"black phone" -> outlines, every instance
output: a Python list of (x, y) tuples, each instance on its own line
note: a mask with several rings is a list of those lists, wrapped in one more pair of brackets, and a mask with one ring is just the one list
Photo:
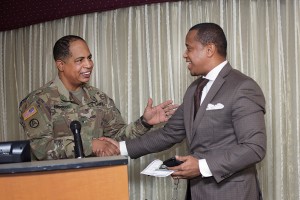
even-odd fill
[(183, 163), (183, 162), (178, 160), (174, 157), (172, 157), (164, 161), (162, 166), (171, 167), (177, 166)]

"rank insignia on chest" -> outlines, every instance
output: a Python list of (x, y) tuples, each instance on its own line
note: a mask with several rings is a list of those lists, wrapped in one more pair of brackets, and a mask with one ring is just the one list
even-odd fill
[(29, 118), (35, 114), (37, 113), (37, 108), (36, 110), (35, 106), (32, 106), (28, 108), (22, 115), (24, 120), (28, 119)]
[(63, 110), (71, 108), (71, 106), (69, 105), (54, 105), (54, 109), (59, 109)]

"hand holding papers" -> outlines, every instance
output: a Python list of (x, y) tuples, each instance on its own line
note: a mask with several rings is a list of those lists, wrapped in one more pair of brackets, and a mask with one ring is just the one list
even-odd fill
[(166, 177), (173, 173), (174, 171), (166, 169), (167, 168), (161, 168), (163, 165), (163, 161), (157, 159), (153, 161), (141, 172), (141, 174), (153, 176), (158, 177)]
[(159, 177), (164, 177), (168, 176), (174, 172), (173, 170), (168, 170), (167, 167), (173, 167), (182, 164), (183, 162), (178, 160), (174, 157), (173, 157), (163, 161), (157, 159), (150, 163), (141, 173), (142, 174), (154, 176)]

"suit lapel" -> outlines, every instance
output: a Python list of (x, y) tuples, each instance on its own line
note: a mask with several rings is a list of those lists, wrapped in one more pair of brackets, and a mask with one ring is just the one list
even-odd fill
[(191, 140), (191, 134), (194, 118), (194, 93), (196, 89), (198, 83), (200, 79), (200, 78), (196, 80), (190, 85), (190, 86), (187, 91), (183, 101), (184, 103), (184, 120), (187, 125), (186, 126), (187, 139), (189, 142), (190, 144)]
[[(232, 68), (228, 62), (220, 72), (210, 89), (202, 103), (199, 109), (195, 118), (195, 120), (191, 120), (192, 122), (192, 131), (191, 142), (196, 132), (197, 127), (200, 123), (206, 111), (206, 109), (208, 105), (209, 104), (225, 82), (224, 77), (228, 75), (228, 74)], [(193, 117), (193, 112), (191, 114)], [(194, 107), (192, 110), (194, 111)], [(190, 104), (193, 105), (195, 104)]]

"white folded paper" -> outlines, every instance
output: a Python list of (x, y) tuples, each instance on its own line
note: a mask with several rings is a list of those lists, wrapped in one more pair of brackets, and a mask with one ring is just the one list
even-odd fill
[(175, 171), (171, 170), (165, 169), (160, 169), (161, 165), (162, 166), (163, 163), (164, 162), (158, 159), (157, 159), (153, 161), (141, 172), (141, 174), (153, 176), (158, 177), (166, 177), (173, 173)]

